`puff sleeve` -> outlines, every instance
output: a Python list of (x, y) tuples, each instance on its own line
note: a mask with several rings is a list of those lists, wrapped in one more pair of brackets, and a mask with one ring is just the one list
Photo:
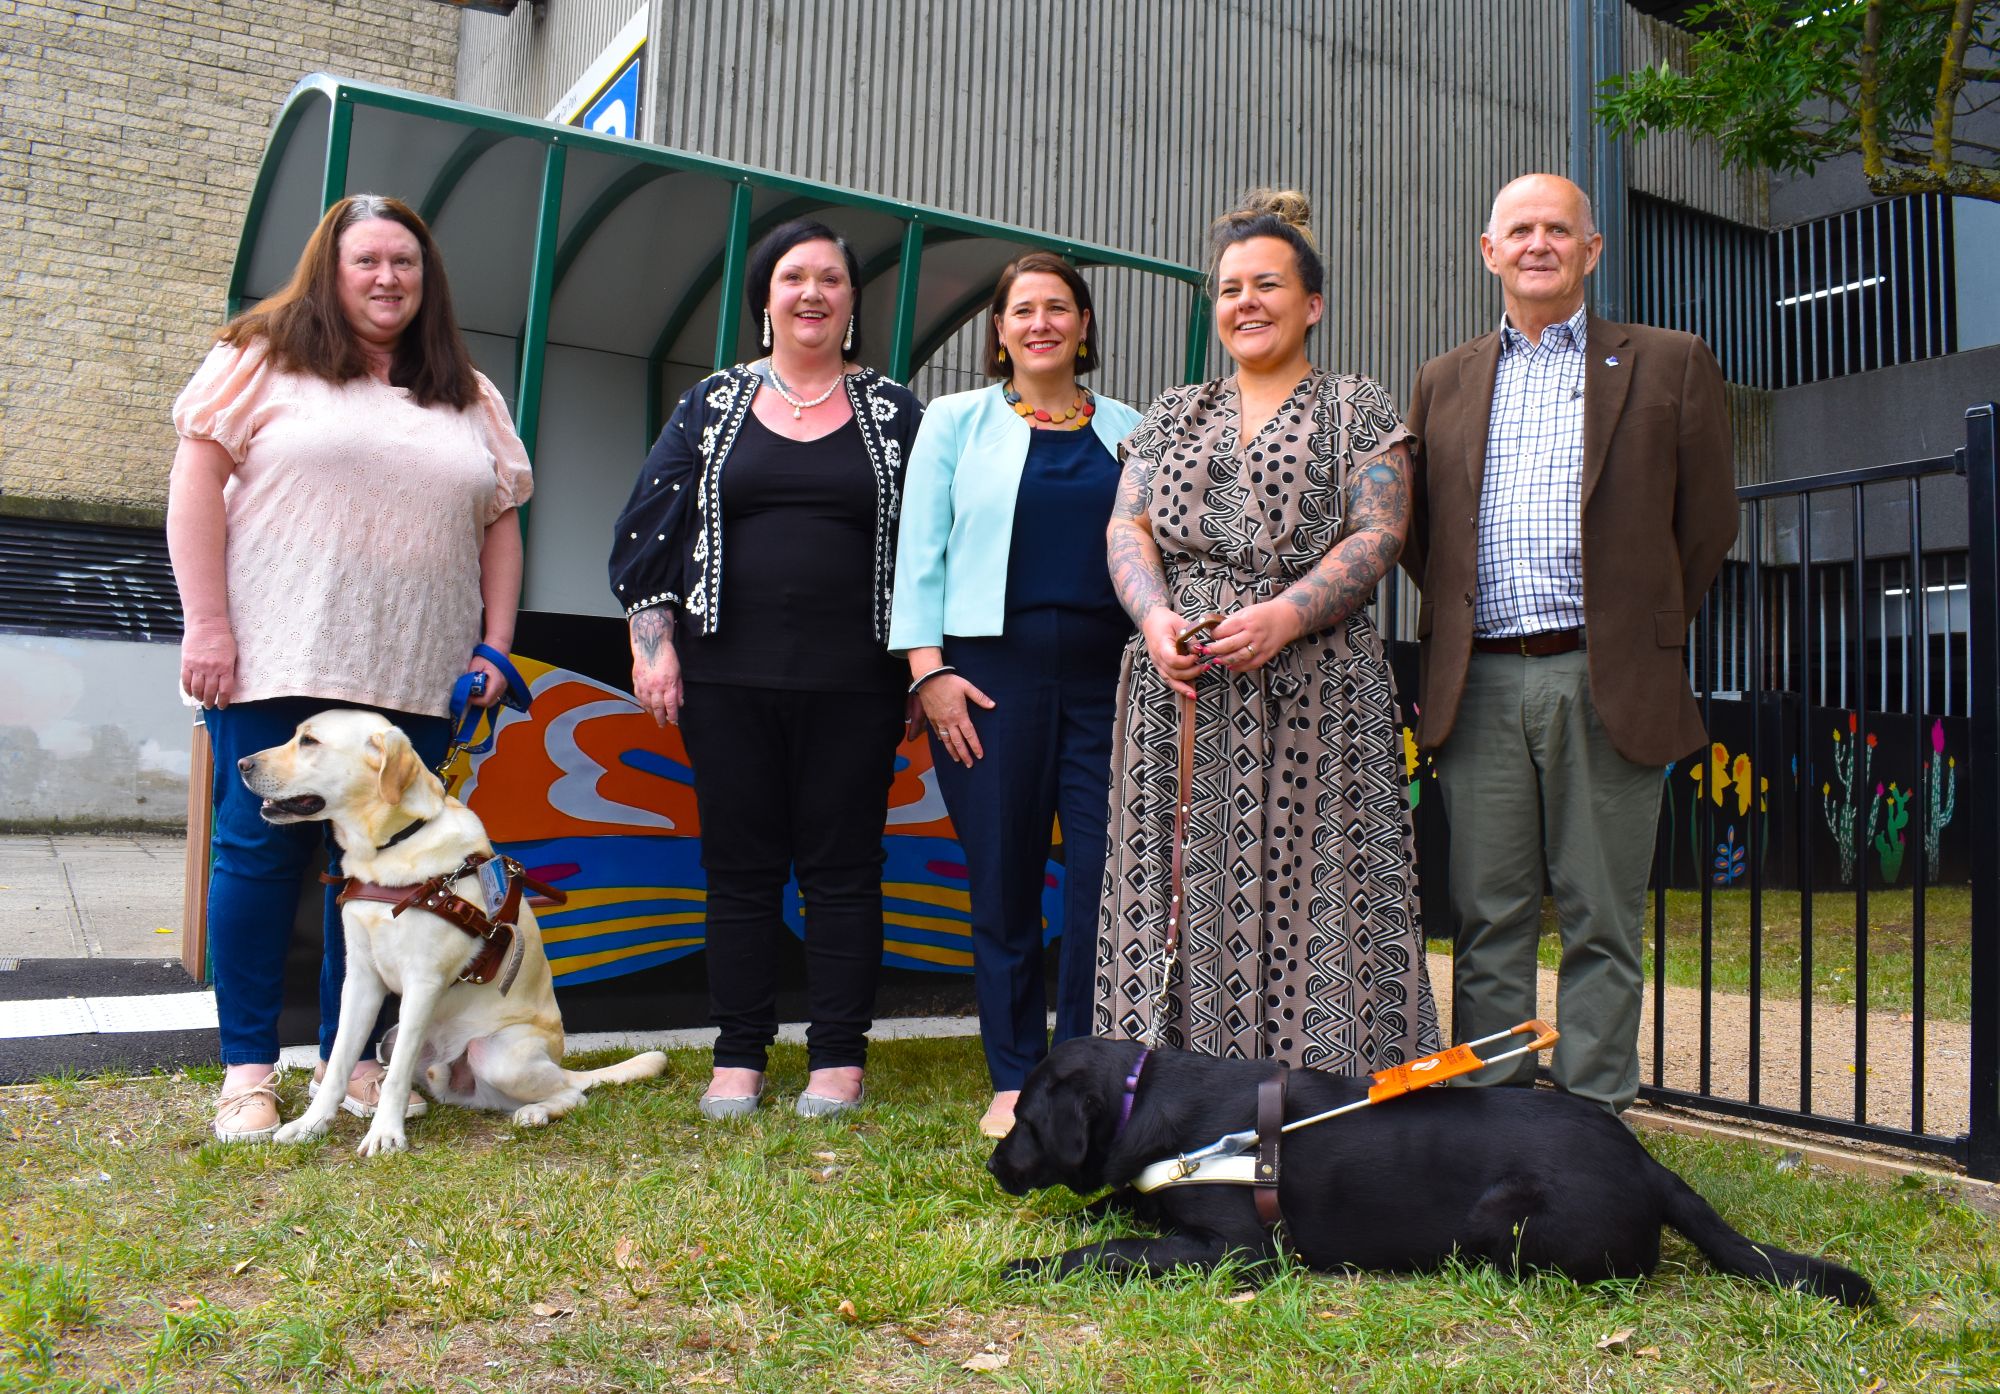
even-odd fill
[(488, 527), (508, 510), (518, 507), (532, 496), (534, 485), (531, 466), (524, 443), (515, 430), (508, 408), (495, 385), (484, 374), (475, 372), (480, 395), (477, 407), (493, 463), (496, 485), (482, 521)]
[(244, 346), (216, 343), (173, 405), (171, 416), (176, 432), (185, 439), (214, 441), (240, 466), (245, 460), (251, 440), (264, 417), (273, 372), (268, 361), (267, 345), (260, 339)]
[(697, 404), (707, 383), (700, 383), (683, 395), (646, 459), (629, 498), (615, 522), (608, 570), (615, 600), (626, 615), (661, 604), (681, 607), (687, 592), (685, 577), (689, 532), (695, 525)]

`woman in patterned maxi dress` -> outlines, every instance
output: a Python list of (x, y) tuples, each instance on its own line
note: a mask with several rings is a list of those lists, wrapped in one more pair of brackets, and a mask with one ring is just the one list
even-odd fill
[[(1217, 330), (1240, 367), (1235, 376), (1163, 393), (1122, 448), (1127, 467), (1109, 537), (1114, 580), (1141, 630), (1124, 653), (1112, 771), (1110, 851), (1101, 914), (1095, 1026), (1100, 1034), (1145, 1038), (1158, 1016), (1160, 1045), (1355, 1073), (1381, 1069), (1439, 1048), (1438, 1027), (1427, 977), (1395, 702), (1381, 639), (1363, 608), (1399, 552), (1407, 519), (1407, 431), (1386, 391), (1369, 379), (1316, 371), (1304, 357), (1304, 332), (1319, 318), (1321, 272), (1297, 195), (1259, 195), (1265, 201), (1217, 223)], [(1180, 948), (1165, 998), (1160, 997), (1178, 774), (1179, 692), (1195, 691), (1195, 736)], [(1188, 659), (1173, 654), (1173, 634), (1211, 611), (1228, 616)]]

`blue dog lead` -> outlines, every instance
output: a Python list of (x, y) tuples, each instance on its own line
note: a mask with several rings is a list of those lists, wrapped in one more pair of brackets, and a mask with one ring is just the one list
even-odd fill
[[(438, 769), (440, 776), (461, 753), (479, 755), (492, 749), (497, 733), (497, 720), (492, 719), (493, 709), (475, 706), (472, 698), (484, 693), (486, 677), (484, 673), (464, 672), (455, 681), (450, 699), (451, 739)], [(525, 713), (529, 710), (532, 695), (526, 682), (507, 655), (483, 642), (474, 647), (474, 655), (485, 659), (497, 669), (507, 684), (507, 691), (499, 705)], [(483, 717), (488, 720), (485, 737), (475, 743), (474, 738)]]

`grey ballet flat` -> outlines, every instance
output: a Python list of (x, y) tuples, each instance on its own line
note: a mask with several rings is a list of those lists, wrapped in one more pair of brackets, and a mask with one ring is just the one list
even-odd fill
[(698, 1100), (698, 1110), (703, 1117), (712, 1121), (722, 1121), (749, 1117), (757, 1111), (763, 1101), (764, 1091), (760, 1089), (757, 1094), (749, 1096), (726, 1096), (704, 1095)]
[(860, 1105), (866, 1096), (865, 1084), (852, 1100), (834, 1098), (809, 1091), (802, 1092), (796, 1100), (795, 1111), (798, 1116), (805, 1118), (831, 1118), (854, 1110)]

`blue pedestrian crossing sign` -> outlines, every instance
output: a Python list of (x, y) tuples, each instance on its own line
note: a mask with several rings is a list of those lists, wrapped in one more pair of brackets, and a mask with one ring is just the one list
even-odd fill
[(636, 133), (640, 86), (641, 54), (635, 54), (584, 109), (575, 123), (593, 132), (630, 139)]

